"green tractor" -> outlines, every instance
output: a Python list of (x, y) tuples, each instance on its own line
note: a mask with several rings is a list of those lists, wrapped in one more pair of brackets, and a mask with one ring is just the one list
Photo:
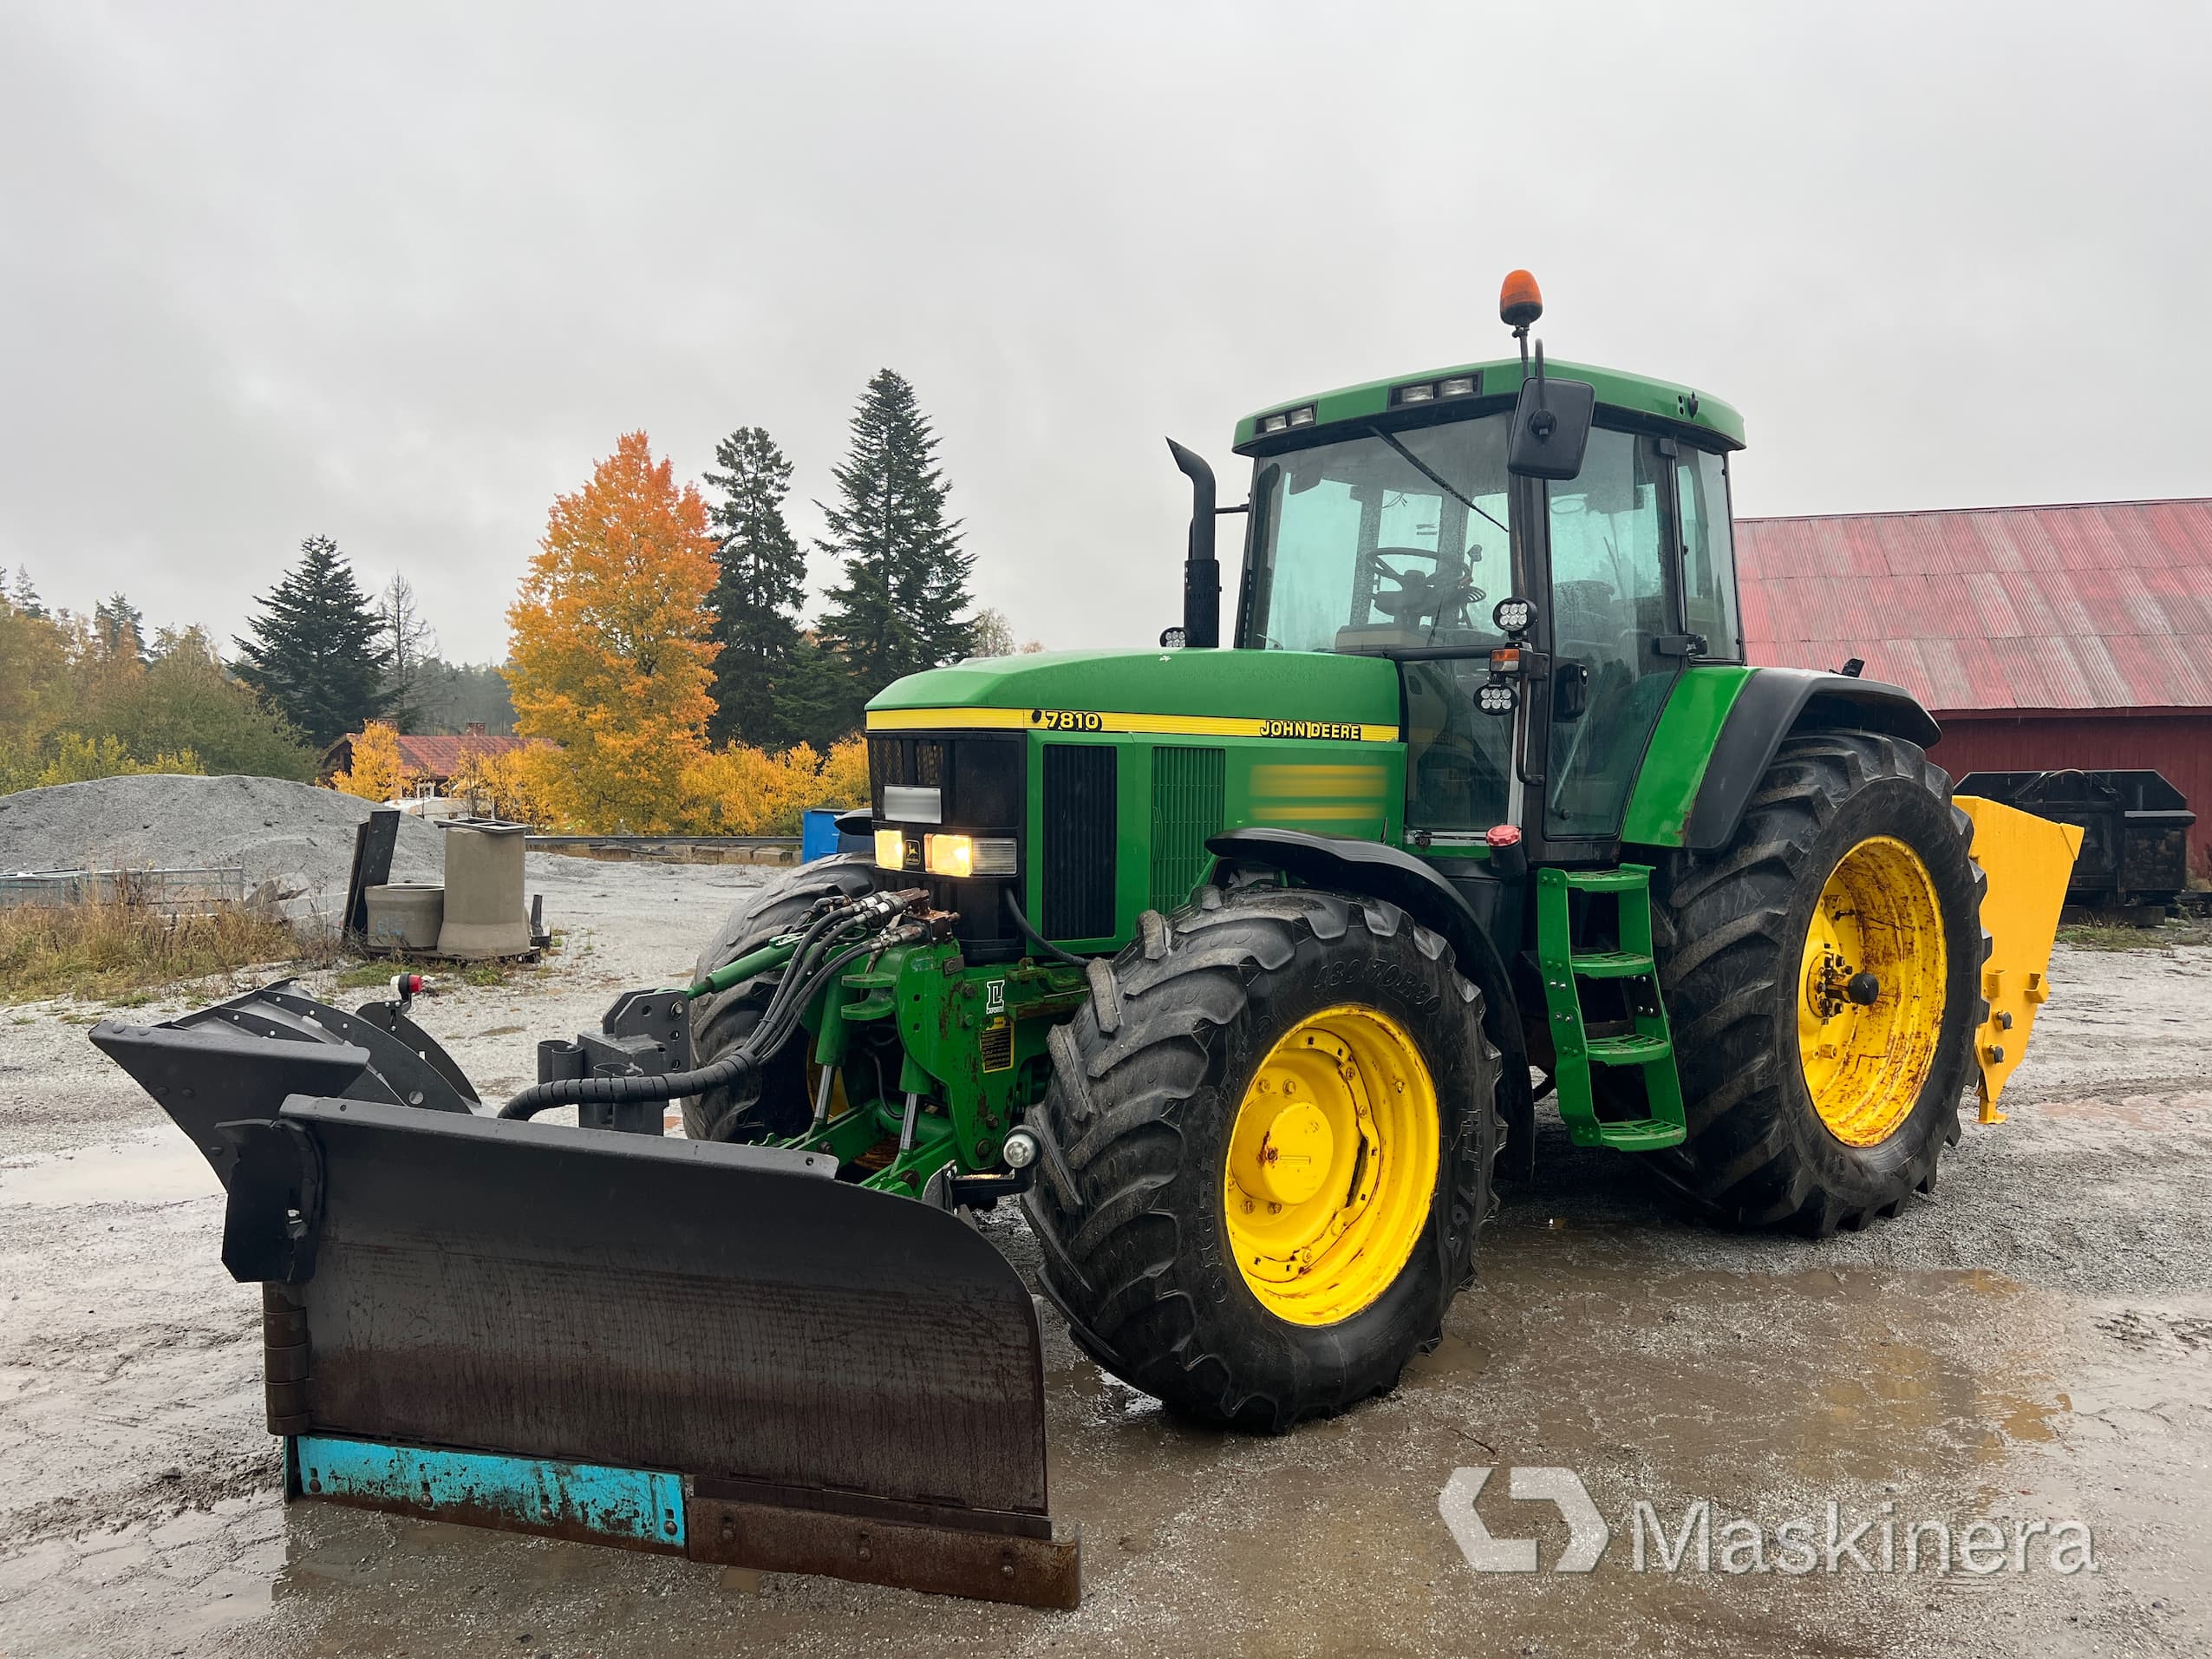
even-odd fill
[[(1041, 1256), (1036, 1283), (1096, 1362), (1193, 1420), (1276, 1433), (1390, 1390), (1472, 1277), (1497, 1180), (1533, 1172), (1538, 1102), (1550, 1096), (1573, 1144), (1622, 1151), (1724, 1225), (1859, 1228), (1931, 1189), (1970, 1085), (1987, 1118), (2027, 1041), (2077, 832), (1949, 793), (1931, 717), (1903, 690), (1856, 676), (1747, 666), (1732, 555), (1728, 459), (1744, 442), (1736, 411), (1689, 388), (1595, 369), (1546, 371), (1534, 281), (1514, 272), (1500, 303), (1517, 356), (1328, 392), (1248, 416), (1235, 445), (1254, 468), (1248, 501), (1220, 507), (1206, 464), (1171, 445), (1194, 492), (1182, 622), (1152, 649), (962, 662), (894, 683), (866, 711), (871, 803), (841, 826), (863, 846), (773, 881), (726, 920), (685, 988), (627, 993), (596, 1032), (539, 1046), (539, 1083), (493, 1112), (411, 1015), (408, 990), (347, 1015), (276, 986), (165, 1026), (94, 1031), (203, 1146), (228, 1188), (225, 1263), (265, 1290), (271, 1430), (285, 1437), (289, 1489), (387, 1509), (1005, 1599), (1073, 1604), (1080, 1545), (1046, 1501), (1041, 1331), (1025, 1282), (963, 1217), (1016, 1199)], [(1243, 517), (1243, 567), (1224, 641), (1216, 520)], [(527, 1120), (573, 1106), (581, 1130)], [(687, 1137), (661, 1138), (671, 1100)]]

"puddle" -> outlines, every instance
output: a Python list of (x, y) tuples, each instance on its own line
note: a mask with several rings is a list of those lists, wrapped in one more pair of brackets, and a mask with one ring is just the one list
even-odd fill
[(221, 1194), (221, 1185), (207, 1162), (182, 1134), (172, 1129), (156, 1132), (129, 1141), (87, 1147), (18, 1166), (0, 1168), (0, 1205), (54, 1205), (160, 1204)]

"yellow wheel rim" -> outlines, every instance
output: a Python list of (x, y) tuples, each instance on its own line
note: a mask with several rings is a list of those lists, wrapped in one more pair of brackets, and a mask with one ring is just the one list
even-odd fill
[(1940, 905), (1931, 876), (1918, 853), (1896, 838), (1873, 836), (1848, 851), (1824, 885), (1806, 934), (1798, 1004), (1798, 1050), (1803, 1075), (1820, 1120), (1839, 1141), (1869, 1148), (1887, 1140), (1908, 1117), (1928, 1076), (1941, 1034), (1947, 993), (1947, 953)]
[(1224, 1161), (1223, 1195), (1227, 1233), (1245, 1283), (1269, 1311), (1292, 1324), (1326, 1325), (1348, 1317), (1374, 1303), (1400, 1273), (1422, 1231), (1436, 1184), (1439, 1151), (1439, 1112), (1434, 1082), (1416, 1044), (1402, 1026), (1376, 1009), (1343, 1003), (1302, 1019), (1275, 1043), (1257, 1068), (1238, 1107)]

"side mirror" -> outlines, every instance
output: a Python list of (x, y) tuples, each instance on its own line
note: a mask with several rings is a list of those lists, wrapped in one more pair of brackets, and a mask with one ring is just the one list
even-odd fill
[(1595, 389), (1591, 383), (1545, 377), (1539, 349), (1534, 377), (1524, 381), (1511, 428), (1507, 467), (1512, 475), (1557, 480), (1571, 480), (1581, 471), (1594, 415)]

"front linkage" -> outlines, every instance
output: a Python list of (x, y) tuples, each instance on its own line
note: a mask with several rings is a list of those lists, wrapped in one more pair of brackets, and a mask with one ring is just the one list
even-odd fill
[[(981, 1208), (1027, 1189), (1035, 1152), (1016, 1120), (1044, 1094), (1049, 1077), (1048, 1029), (1081, 1007), (1092, 987), (1083, 970), (1065, 963), (969, 965), (951, 934), (955, 914), (933, 909), (919, 889), (819, 899), (794, 928), (682, 990), (633, 991), (618, 999), (597, 1033), (539, 1045), (539, 1081), (500, 1107), (501, 1118), (527, 1118), (556, 1106), (577, 1104), (584, 1126), (659, 1134), (664, 1101), (710, 1089), (727, 1088), (734, 1103), (713, 1125), (708, 1136), (828, 1153), (870, 1189)], [(813, 1074), (813, 1120), (801, 1134), (779, 1138), (759, 1133), (751, 1113), (766, 1061), (805, 1030)], [(735, 1049), (696, 1066), (690, 1048), (689, 1003), (778, 975), (763, 1017)]]

